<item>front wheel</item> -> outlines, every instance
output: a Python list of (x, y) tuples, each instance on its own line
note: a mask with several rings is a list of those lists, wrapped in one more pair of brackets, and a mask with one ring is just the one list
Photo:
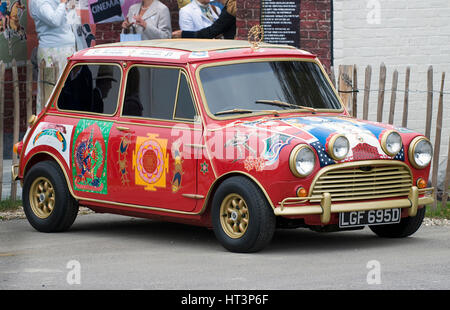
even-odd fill
[(42, 161), (33, 166), (25, 176), (24, 180), (22, 200), (25, 214), (30, 224), (37, 230), (43, 232), (53, 232), (64, 231), (70, 228), (76, 218), (78, 211), (78, 203), (74, 200), (69, 191), (61, 168), (54, 161)]
[(425, 206), (418, 210), (416, 216), (403, 218), (401, 219), (400, 223), (396, 224), (381, 225), (369, 226), (372, 231), (380, 237), (389, 238), (402, 238), (407, 237), (413, 234), (418, 230), (422, 223), (425, 216), (426, 207)]
[(258, 187), (252, 182), (244, 177), (238, 176), (226, 180), (220, 185), (215, 194), (213, 199), (212, 214), (212, 221), (214, 232), (216, 237), (225, 248), (233, 252), (256, 252), (264, 248), (271, 240), (275, 231), (276, 223), (275, 216), (266, 198)]

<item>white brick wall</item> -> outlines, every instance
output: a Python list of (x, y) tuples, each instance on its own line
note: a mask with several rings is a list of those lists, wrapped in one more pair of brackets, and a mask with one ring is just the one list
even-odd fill
[[(431, 64), (434, 69), (434, 91), (440, 90), (442, 72), (446, 72), (446, 77), (444, 101), (444, 109), (440, 156), (440, 162), (447, 158), (450, 127), (450, 0), (334, 0), (333, 4), (334, 8), (334, 65), (336, 76), (339, 65), (343, 64), (350, 65), (356, 64), (358, 68), (358, 85), (360, 89), (364, 88), (364, 72), (367, 65), (372, 65), (372, 78), (371, 89), (378, 89), (379, 75), (379, 66), (383, 61), (387, 68), (387, 76), (383, 122), (388, 122), (388, 113), (390, 105), (392, 74), (396, 68), (399, 72), (399, 79), (398, 90), (404, 90), (405, 84), (405, 71), (407, 66), (411, 66), (410, 90), (427, 91), (427, 70)], [(420, 92), (410, 92), (409, 101), (408, 128), (425, 133), (425, 122), (427, 94)], [(394, 125), (401, 126), (404, 92), (398, 92), (397, 96)], [(435, 140), (436, 122), (439, 94), (434, 92), (433, 99), (433, 119), (431, 137), (433, 144)], [(376, 112), (378, 92), (371, 92), (369, 115), (369, 120), (376, 120)], [(364, 94), (361, 90), (358, 96), (358, 117), (362, 117), (362, 103)], [(446, 167), (439, 167), (440, 172)]]

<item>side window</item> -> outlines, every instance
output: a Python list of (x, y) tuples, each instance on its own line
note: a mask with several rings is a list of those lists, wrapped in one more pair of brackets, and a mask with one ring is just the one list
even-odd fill
[(180, 78), (176, 108), (174, 116), (175, 119), (188, 120), (194, 120), (196, 113), (194, 106), (194, 104), (189, 87), (185, 74), (180, 73)]
[(84, 64), (73, 67), (67, 78), (59, 96), (57, 104), (59, 109), (66, 110), (86, 112), (106, 114), (112, 114), (116, 111), (121, 78), (121, 71), (118, 65), (98, 65)]
[(127, 116), (135, 116), (171, 120), (173, 116), (173, 112), (178, 82), (179, 70), (177, 69), (145, 67), (135, 66), (130, 69), (128, 73), (127, 82), (124, 99), (124, 102), (122, 115)]

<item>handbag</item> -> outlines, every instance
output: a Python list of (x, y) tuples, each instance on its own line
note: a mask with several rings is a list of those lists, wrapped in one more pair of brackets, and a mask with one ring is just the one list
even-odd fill
[(141, 41), (142, 39), (142, 35), (138, 33), (136, 33), (136, 28), (132, 25), (130, 28), (132, 29), (123, 29), (122, 33), (120, 35), (120, 42), (135, 41)]

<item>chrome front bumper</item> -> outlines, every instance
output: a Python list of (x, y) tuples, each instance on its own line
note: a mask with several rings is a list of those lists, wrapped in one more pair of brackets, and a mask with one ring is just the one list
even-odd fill
[[(296, 206), (296, 205), (308, 202), (313, 199), (317, 200), (318, 197), (297, 197), (287, 198), (280, 202), (279, 206), (274, 209), (275, 215), (280, 216), (314, 215), (320, 215), (322, 224), (326, 224), (330, 222), (332, 212), (333, 213), (384, 209), (397, 208), (409, 208), (408, 213), (409, 216), (414, 216), (417, 214), (418, 206), (430, 204), (434, 202), (434, 188), (419, 189), (415, 186), (412, 185), (408, 198), (367, 201), (362, 201), (347, 203), (332, 203), (331, 194), (326, 192), (322, 194), (320, 205), (316, 205)], [(421, 195), (425, 195), (422, 197), (418, 197)]]
[(12, 165), (11, 169), (11, 173), (12, 181), (16, 181), (18, 176), (19, 164), (16, 164)]

